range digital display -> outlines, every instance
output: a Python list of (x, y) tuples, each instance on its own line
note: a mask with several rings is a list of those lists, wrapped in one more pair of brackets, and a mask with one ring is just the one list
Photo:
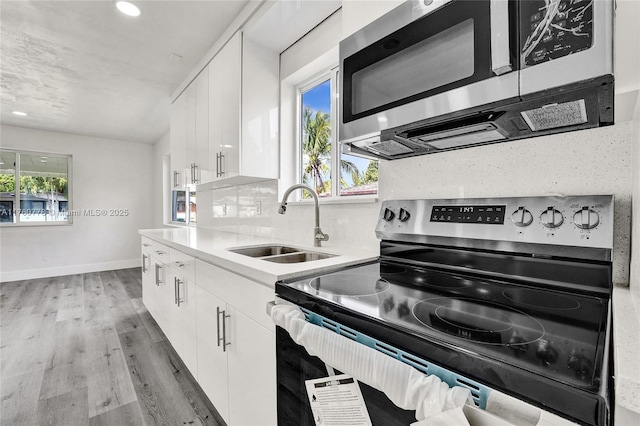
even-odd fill
[(506, 205), (449, 205), (447, 206), (433, 206), (430, 221), (435, 222), (466, 223), (489, 224), (504, 224), (505, 213)]

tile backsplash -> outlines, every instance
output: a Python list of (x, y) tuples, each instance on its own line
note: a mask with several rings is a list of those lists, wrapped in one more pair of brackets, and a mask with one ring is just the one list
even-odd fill
[[(632, 122), (628, 122), (608, 127), (466, 149), (439, 154), (380, 163), (379, 199), (443, 198), (595, 194), (615, 196), (614, 282), (629, 285), (629, 269), (632, 179)], [(309, 246), (313, 244), (314, 213), (312, 204), (289, 203), (286, 215), (278, 214), (278, 180), (271, 180), (252, 184), (206, 191), (198, 193), (198, 226), (202, 227), (283, 239)], [(350, 204), (322, 204), (320, 208), (320, 226), (331, 237), (323, 246), (333, 246), (374, 249), (379, 245), (374, 232), (380, 206), (379, 202)]]

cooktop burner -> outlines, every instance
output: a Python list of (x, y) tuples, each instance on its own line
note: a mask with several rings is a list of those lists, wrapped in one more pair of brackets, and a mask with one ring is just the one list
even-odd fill
[[(309, 295), (310, 309), (322, 300), (333, 308), (344, 307), (391, 327), (407, 330), (418, 336), (462, 348), (576, 386), (590, 388), (599, 381), (594, 369), (578, 369), (578, 365), (595, 365), (599, 362), (597, 349), (603, 336), (607, 304), (606, 300), (596, 297), (528, 287), (521, 284), (444, 271), (438, 269), (382, 260), (376, 262), (286, 284), (289, 288)], [(576, 354), (580, 354), (581, 363), (575, 363)], [(279, 287), (278, 293), (286, 292)]]
[(309, 286), (318, 292), (332, 295), (358, 297), (370, 295), (375, 295), (383, 292), (389, 289), (390, 285), (387, 280), (366, 275), (346, 274), (329, 275), (318, 277), (310, 281)]
[(516, 290), (506, 290), (502, 292), (503, 296), (517, 305), (522, 305), (531, 307), (535, 307), (554, 310), (569, 310), (578, 309), (580, 306), (580, 302), (570, 296), (556, 295), (550, 296), (549, 292), (538, 290), (521, 288)]
[[(524, 345), (532, 343), (543, 337), (545, 333), (544, 328), (537, 320), (525, 313), (506, 306), (489, 303), (479, 303), (471, 299), (441, 297), (419, 301), (413, 307), (413, 314), (419, 322), (432, 329), (466, 339), (485, 344), (504, 345)], [(513, 340), (516, 335), (518, 340)]]

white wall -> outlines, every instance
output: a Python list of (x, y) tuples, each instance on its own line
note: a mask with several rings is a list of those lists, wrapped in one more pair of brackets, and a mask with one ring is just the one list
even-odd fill
[(153, 197), (152, 192), (153, 146), (144, 144), (59, 133), (47, 132), (1, 125), (0, 145), (4, 148), (9, 148), (69, 154), (73, 155), (73, 210), (92, 209), (129, 209), (129, 215), (125, 217), (82, 216), (74, 217), (73, 225), (0, 228), (0, 281), (7, 281), (140, 266), (140, 241), (137, 231), (141, 228), (148, 228), (152, 226)]
[(632, 214), (632, 233), (631, 237), (632, 241), (631, 272), (630, 283), (637, 302), (636, 310), (640, 313), (640, 97), (636, 104), (634, 118), (632, 139), (633, 141), (633, 174), (632, 178), (633, 186), (632, 195), (633, 199)]
[(170, 183), (166, 180), (170, 178), (167, 174), (167, 170), (164, 169), (163, 164), (165, 157), (170, 154), (170, 133), (168, 132), (153, 145), (153, 164), (152, 177), (153, 209), (152, 228), (159, 228), (170, 221), (170, 201), (165, 193), (163, 188), (167, 188)]

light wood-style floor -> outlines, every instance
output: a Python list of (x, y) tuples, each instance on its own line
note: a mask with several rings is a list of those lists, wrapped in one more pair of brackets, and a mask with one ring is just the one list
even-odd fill
[(0, 425), (224, 425), (222, 420), (177, 355), (142, 303), (140, 268), (5, 283), (0, 284), (0, 397)]

